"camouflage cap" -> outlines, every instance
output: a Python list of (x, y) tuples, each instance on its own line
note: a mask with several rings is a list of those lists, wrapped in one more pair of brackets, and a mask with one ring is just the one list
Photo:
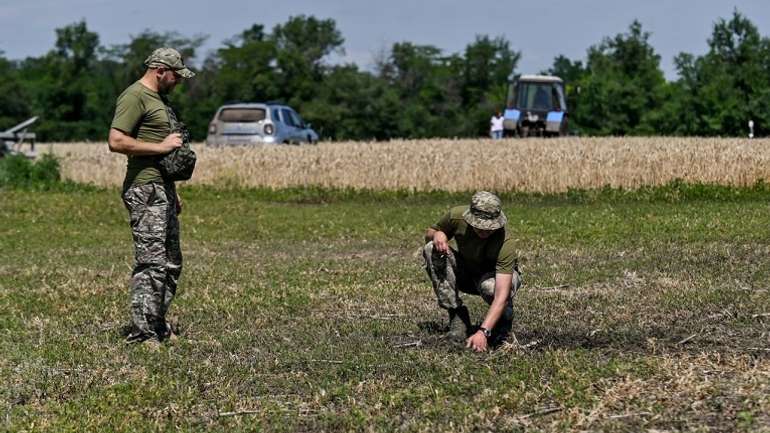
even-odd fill
[(502, 227), (507, 223), (507, 219), (501, 208), (501, 201), (495, 194), (485, 191), (478, 191), (472, 197), (469, 209), (464, 212), (463, 217), (468, 224), (476, 228), (483, 230), (496, 230)]
[(169, 68), (185, 78), (192, 78), (196, 74), (184, 65), (181, 54), (173, 48), (163, 47), (155, 50), (144, 62), (145, 65), (150, 68), (160, 68), (164, 67)]

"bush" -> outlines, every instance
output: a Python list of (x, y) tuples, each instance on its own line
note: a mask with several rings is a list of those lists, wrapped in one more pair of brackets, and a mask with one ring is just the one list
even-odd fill
[(0, 187), (30, 187), (34, 188), (47, 189), (60, 182), (60, 165), (58, 160), (53, 154), (44, 154), (34, 162), (22, 155), (7, 155), (0, 159)]

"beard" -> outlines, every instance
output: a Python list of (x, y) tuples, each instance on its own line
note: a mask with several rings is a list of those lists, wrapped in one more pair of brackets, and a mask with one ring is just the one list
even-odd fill
[(163, 78), (160, 78), (162, 79), (158, 81), (158, 93), (163, 94), (167, 94), (171, 92), (175, 87), (177, 83), (176, 81), (167, 80)]

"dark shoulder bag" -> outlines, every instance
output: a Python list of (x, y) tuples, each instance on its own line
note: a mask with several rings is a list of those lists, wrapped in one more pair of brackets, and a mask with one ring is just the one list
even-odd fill
[(189, 180), (192, 176), (194, 171), (197, 158), (195, 152), (191, 149), (189, 132), (186, 126), (181, 122), (177, 120), (176, 116), (169, 106), (168, 111), (168, 115), (171, 132), (180, 134), (182, 139), (182, 146), (171, 151), (160, 159), (160, 168), (162, 176), (165, 180), (178, 181)]

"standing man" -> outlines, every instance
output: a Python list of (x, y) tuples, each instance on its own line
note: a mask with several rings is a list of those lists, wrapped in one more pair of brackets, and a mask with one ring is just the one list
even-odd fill
[(128, 87), (118, 98), (108, 140), (110, 151), (127, 155), (128, 161), (122, 197), (129, 214), (135, 249), (135, 263), (130, 284), (132, 329), (126, 342), (160, 341), (172, 335), (172, 329), (164, 319), (175, 293), (182, 266), (178, 216), (182, 206), (173, 181), (163, 178), (159, 166), (160, 157), (183, 145), (181, 133), (172, 133), (179, 125), (166, 97), (183, 78), (192, 78), (195, 74), (185, 66), (179, 52), (171, 48), (158, 48), (145, 61), (146, 71), (140, 79)]
[[(481, 191), (473, 194), (470, 206), (459, 206), (451, 208), (439, 221), (428, 229), (425, 235), (426, 244), (422, 250), (427, 272), (431, 280), (440, 307), (449, 312), (449, 331), (447, 335), (452, 341), (464, 342), (467, 347), (479, 352), (486, 351), (492, 337), (501, 342), (510, 332), (512, 321), (512, 302), (521, 282), (511, 231), (506, 226), (507, 219), (502, 211), (500, 198), (489, 192)], [(470, 321), (468, 309), (463, 305), (458, 292), (480, 295), (490, 306), (478, 331), (468, 336)], [(456, 249), (448, 244), (451, 239), (455, 239)]]
[(504, 119), (499, 110), (491, 117), (490, 124), (490, 134), (491, 138), (496, 140), (503, 138), (504, 125)]

